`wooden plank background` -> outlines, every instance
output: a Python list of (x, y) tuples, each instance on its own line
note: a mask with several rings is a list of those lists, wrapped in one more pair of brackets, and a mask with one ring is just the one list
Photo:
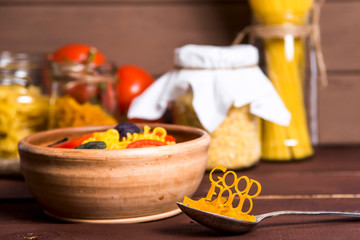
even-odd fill
[[(65, 44), (73, 42), (81, 42), (93, 45), (99, 49), (111, 60), (118, 64), (133, 63), (141, 66), (157, 77), (172, 68), (174, 48), (191, 43), (198, 44), (229, 45), (238, 32), (251, 22), (251, 14), (247, 1), (243, 0), (86, 0), (0, 0), (0, 50), (5, 50), (40, 53), (48, 53)], [(319, 87), (319, 136), (320, 144), (360, 144), (360, 110), (357, 105), (360, 100), (360, 49), (357, 45), (360, 41), (360, 14), (360, 0), (328, 0), (322, 9), (321, 22), (321, 29), (323, 50), (329, 74), (329, 85), (326, 89)]]

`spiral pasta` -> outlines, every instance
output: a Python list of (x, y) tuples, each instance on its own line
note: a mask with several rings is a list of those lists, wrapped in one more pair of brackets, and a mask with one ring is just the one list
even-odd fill
[[(261, 191), (261, 185), (258, 181), (251, 179), (246, 176), (239, 176), (233, 171), (226, 171), (227, 169), (221, 165), (213, 168), (209, 175), (209, 179), (211, 183), (211, 186), (206, 197), (198, 200), (193, 200), (187, 197), (184, 198), (183, 204), (196, 209), (242, 220), (255, 222), (256, 220), (255, 216), (249, 214), (253, 207), (253, 199), (259, 195)], [(216, 177), (216, 179), (213, 178), (213, 171), (220, 170), (223, 174)], [(255, 193), (251, 190), (255, 185)], [(247, 205), (247, 209), (244, 209), (244, 205)], [(234, 200), (238, 200), (234, 205)]]

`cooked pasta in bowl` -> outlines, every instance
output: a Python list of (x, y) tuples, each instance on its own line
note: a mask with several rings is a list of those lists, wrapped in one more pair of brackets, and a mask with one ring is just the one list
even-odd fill
[(75, 222), (104, 223), (122, 223), (141, 222), (165, 218), (180, 213), (175, 203), (194, 193), (199, 185), (205, 171), (210, 138), (206, 132), (196, 128), (175, 125), (159, 124), (140, 124), (127, 132), (121, 126), (98, 126), (56, 129), (34, 134), (22, 139), (19, 145), (21, 168), (26, 184), (47, 214), (58, 219)]

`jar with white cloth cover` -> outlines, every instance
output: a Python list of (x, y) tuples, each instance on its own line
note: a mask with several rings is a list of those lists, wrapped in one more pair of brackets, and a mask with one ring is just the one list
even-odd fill
[(165, 112), (169, 103), (174, 103), (174, 122), (178, 124), (184, 124), (202, 128), (210, 132), (211, 140), (209, 148), (209, 158), (207, 168), (211, 169), (219, 165), (232, 169), (237, 169), (249, 167), (257, 163), (261, 155), (261, 144), (258, 117), (285, 126), (289, 124), (291, 116), (271, 83), (258, 66), (258, 50), (255, 46), (242, 44), (243, 45), (226, 46), (188, 45), (175, 49), (175, 68), (162, 76), (142, 94), (133, 100), (128, 112), (128, 118), (159, 119)]

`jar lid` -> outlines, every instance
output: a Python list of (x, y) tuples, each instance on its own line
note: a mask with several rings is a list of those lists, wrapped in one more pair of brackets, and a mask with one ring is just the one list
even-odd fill
[(228, 46), (219, 46), (199, 45), (189, 44), (175, 50), (174, 63), (176, 67), (184, 68), (197, 69), (221, 69), (242, 68), (257, 65), (259, 60), (258, 52), (257, 48), (251, 45), (244, 44), (240, 45)]

